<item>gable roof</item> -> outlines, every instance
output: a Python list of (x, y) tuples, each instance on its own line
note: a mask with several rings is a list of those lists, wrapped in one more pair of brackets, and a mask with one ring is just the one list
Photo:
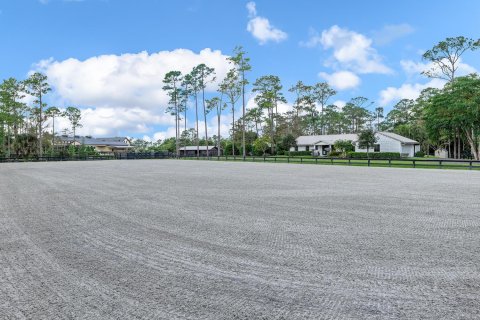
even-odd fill
[(70, 143), (74, 141), (74, 140), (78, 143), (90, 146), (101, 146), (124, 147), (129, 147), (131, 144), (124, 142), (129, 140), (124, 137), (102, 138), (96, 138), (80, 136), (73, 137), (73, 136), (59, 136), (59, 140), (65, 143)]
[(389, 132), (379, 132), (377, 133), (395, 140), (399, 141), (404, 144), (418, 144), (420, 143), (416, 141), (402, 136), (395, 133)]
[(349, 140), (354, 141), (354, 142), (358, 140), (358, 135), (356, 134), (337, 134), (335, 135), (322, 135), (304, 136), (300, 136), (296, 139), (297, 145), (303, 146), (304, 145), (332, 145), (336, 142), (334, 141), (343, 140)]
[[(355, 143), (358, 139), (358, 134), (337, 134), (335, 135), (321, 135), (303, 136), (299, 136), (296, 140), (298, 146), (302, 146), (325, 145), (334, 145), (335, 142), (339, 140), (350, 140)], [(391, 132), (378, 132), (375, 134), (380, 134), (391, 139), (398, 141), (404, 144), (420, 144), (416, 141)]]

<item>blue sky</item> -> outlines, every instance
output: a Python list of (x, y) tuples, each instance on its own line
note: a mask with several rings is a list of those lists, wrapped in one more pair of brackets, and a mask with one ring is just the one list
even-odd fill
[[(124, 135), (157, 139), (173, 135), (173, 120), (164, 113), (166, 98), (160, 90), (164, 72), (176, 69), (187, 71), (195, 64), (204, 62), (216, 68), (219, 78), (229, 69), (224, 59), (236, 45), (243, 45), (248, 52), (253, 69), (248, 76), (252, 82), (261, 75), (272, 74), (280, 76), (289, 102), (293, 100), (286, 90), (298, 80), (311, 84), (327, 80), (340, 92), (331, 100), (339, 105), (355, 96), (364, 96), (389, 109), (401, 98), (412, 98), (427, 85), (440, 86), (441, 82), (424, 78), (417, 73), (425, 66), (420, 53), (447, 37), (462, 35), (474, 38), (480, 38), (480, 2), (472, 0), (455, 1), (348, 1), (295, 1), (185, 0), (168, 1), (140, 0), (0, 0), (0, 35), (3, 39), (0, 54), (0, 75), (2, 79), (12, 76), (21, 79), (34, 69), (47, 73), (55, 90), (49, 96), (49, 102), (59, 106), (74, 105), (82, 108), (84, 117), (82, 133), (99, 136)], [(480, 69), (479, 51), (464, 56), (462, 70), (466, 73)], [(227, 113), (222, 121), (222, 132), (227, 133), (230, 118)], [(208, 121), (212, 132), (217, 131), (213, 119)], [(193, 113), (189, 113), (189, 127), (193, 126)]]

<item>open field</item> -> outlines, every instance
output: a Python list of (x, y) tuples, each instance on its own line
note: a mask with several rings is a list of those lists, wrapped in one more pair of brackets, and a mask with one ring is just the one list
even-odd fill
[(480, 171), (406, 169), (213, 161), (156, 160), (25, 163), (0, 163), (0, 319), (419, 319), (478, 319), (480, 315)]

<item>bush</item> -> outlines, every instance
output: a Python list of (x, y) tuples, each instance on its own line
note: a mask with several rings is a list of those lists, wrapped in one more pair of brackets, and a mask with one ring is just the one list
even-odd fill
[(292, 151), (286, 154), (290, 156), (292, 157), (297, 156), (311, 156), (312, 154), (312, 152), (310, 151)]
[(347, 155), (348, 158), (355, 159), (369, 159), (367, 158), (374, 159), (400, 159), (401, 157), (400, 153), (396, 152), (376, 152), (372, 153), (360, 152), (349, 152)]
[(336, 151), (332, 151), (328, 153), (328, 157), (340, 157), (342, 154), (342, 152)]
[(422, 151), (418, 151), (415, 153), (415, 157), (424, 157), (425, 155), (426, 154)]

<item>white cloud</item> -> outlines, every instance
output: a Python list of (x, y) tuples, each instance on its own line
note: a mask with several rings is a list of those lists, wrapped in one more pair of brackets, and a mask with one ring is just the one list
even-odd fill
[[(90, 58), (82, 61), (72, 58), (62, 61), (57, 61), (50, 59), (41, 61), (37, 64), (35, 69), (43, 72), (48, 76), (49, 82), (53, 87), (59, 105), (68, 104), (83, 107), (82, 120), (84, 128), (78, 131), (97, 136), (115, 134), (115, 132), (145, 133), (154, 125), (174, 123), (173, 117), (164, 113), (169, 98), (161, 89), (163, 85), (162, 81), (166, 72), (176, 70), (187, 73), (196, 65), (203, 63), (216, 69), (217, 79), (223, 79), (230, 66), (225, 56), (218, 50), (205, 49), (197, 53), (184, 49), (172, 50), (149, 54), (145, 52), (133, 54), (111, 55), (103, 55)], [(210, 83), (206, 91), (215, 91), (218, 83)]]
[(312, 47), (320, 45), (326, 50), (333, 49), (333, 55), (331, 59), (326, 62), (326, 66), (351, 70), (357, 73), (364, 74), (372, 73), (389, 74), (393, 72), (390, 68), (383, 64), (382, 59), (374, 48), (372, 48), (372, 40), (362, 34), (334, 25), (329, 30), (324, 30), (320, 35), (312, 30), (310, 40), (302, 44), (308, 47)]
[(441, 88), (445, 85), (445, 81), (438, 79), (431, 79), (428, 83), (422, 84), (419, 83), (411, 84), (406, 83), (399, 87), (389, 87), (385, 89), (380, 92), (380, 99), (379, 104), (382, 106), (386, 106), (393, 102), (395, 103), (402, 99), (416, 99), (420, 95), (421, 91), (429, 87), (434, 88)]
[(246, 6), (248, 11), (248, 15), (250, 19), (247, 25), (247, 31), (251, 33), (255, 39), (257, 39), (261, 45), (265, 44), (270, 41), (275, 42), (280, 42), (287, 39), (288, 35), (283, 31), (271, 25), (269, 20), (265, 17), (257, 16), (256, 4), (253, 2), (248, 2)]
[(333, 87), (339, 90), (351, 89), (360, 86), (361, 80), (355, 73), (348, 71), (341, 71), (330, 74), (323, 72), (319, 72), (319, 76), (324, 79)]
[(333, 106), (334, 105), (339, 109), (341, 110), (346, 105), (346, 101), (342, 100), (335, 100), (337, 101), (333, 102)]
[(393, 25), (386, 25), (380, 30), (375, 31), (372, 33), (374, 41), (377, 45), (385, 45), (397, 39), (408, 35), (414, 32), (416, 30), (412, 26), (406, 23), (401, 24)]
[[(431, 62), (424, 63), (422, 62), (417, 62), (410, 60), (401, 60), (400, 63), (402, 68), (407, 75), (410, 76), (420, 75), (424, 71), (431, 70), (435, 65)], [(458, 62), (458, 68), (456, 72), (456, 76), (464, 76), (472, 73), (476, 73), (478, 71), (474, 67), (462, 62), (461, 57)]]

